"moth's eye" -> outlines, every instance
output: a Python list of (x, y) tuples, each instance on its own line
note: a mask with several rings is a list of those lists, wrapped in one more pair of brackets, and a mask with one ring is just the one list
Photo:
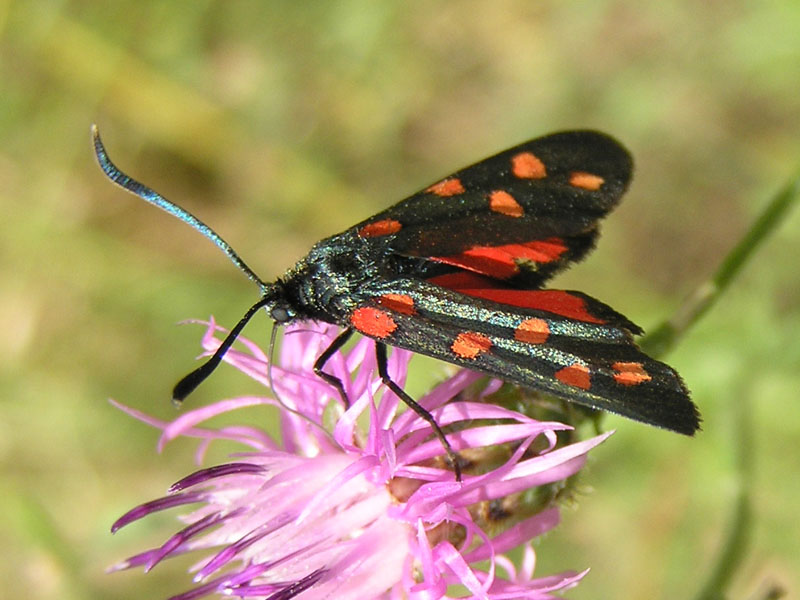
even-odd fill
[(281, 323), (285, 323), (293, 320), (295, 316), (293, 312), (289, 306), (279, 305), (272, 308), (270, 312), (271, 316), (276, 322)]

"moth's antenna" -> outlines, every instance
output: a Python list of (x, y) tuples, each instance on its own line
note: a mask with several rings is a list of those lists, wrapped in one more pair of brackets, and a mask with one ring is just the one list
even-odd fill
[(252, 270), (226, 241), (202, 221), (186, 210), (165, 198), (153, 190), (119, 170), (109, 158), (100, 137), (97, 126), (93, 124), (91, 128), (94, 149), (97, 160), (105, 175), (115, 184), (183, 221), (210, 240), (227, 255), (237, 268), (261, 288), (262, 298), (252, 306), (229, 333), (215, 352), (205, 363), (180, 380), (173, 390), (173, 401), (179, 403), (209, 376), (220, 363), (223, 357), (246, 325), (259, 309), (274, 302), (275, 289), (274, 285), (266, 283)]
[(269, 284), (263, 281), (241, 258), (229, 244), (212, 229), (199, 219), (186, 210), (165, 198), (153, 190), (122, 172), (112, 163), (101, 140), (97, 126), (93, 124), (91, 128), (94, 148), (97, 160), (102, 170), (111, 181), (149, 203), (154, 205), (179, 219), (193, 228), (210, 240), (229, 257), (232, 262), (250, 279), (260, 286), (263, 294), (269, 288)]
[(180, 403), (210, 375), (220, 363), (224, 355), (230, 348), (248, 322), (256, 313), (261, 308), (274, 302), (274, 298), (268, 294), (263, 297), (249, 309), (236, 325), (228, 334), (212, 356), (203, 364), (180, 380), (173, 389), (173, 402)]

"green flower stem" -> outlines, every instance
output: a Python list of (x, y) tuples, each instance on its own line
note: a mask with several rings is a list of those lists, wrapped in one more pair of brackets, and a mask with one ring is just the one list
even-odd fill
[[(724, 260), (712, 278), (700, 285), (673, 317), (663, 323), (640, 341), (641, 348), (650, 355), (659, 356), (669, 351), (686, 332), (712, 307), (757, 249), (782, 221), (800, 195), (800, 172), (798, 172), (772, 199), (750, 229)], [(740, 402), (733, 403), (733, 409), (739, 408), (736, 416), (737, 430), (736, 443), (738, 488), (730, 524), (713, 569), (695, 600), (722, 600), (728, 596), (727, 591), (748, 550), (753, 526), (753, 512), (751, 486), (753, 466), (753, 455), (748, 398), (742, 397)]]
[(724, 260), (713, 277), (699, 286), (683, 305), (671, 318), (660, 325), (640, 341), (641, 348), (649, 355), (658, 357), (672, 349), (682, 335), (703, 316), (720, 297), (747, 261), (775, 228), (781, 223), (788, 211), (800, 196), (800, 172), (798, 172), (772, 199), (750, 229)]

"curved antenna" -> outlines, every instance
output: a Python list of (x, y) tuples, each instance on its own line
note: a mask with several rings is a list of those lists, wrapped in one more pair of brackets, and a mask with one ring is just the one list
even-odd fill
[(214, 371), (248, 322), (256, 313), (259, 309), (274, 302), (274, 298), (268, 293), (252, 306), (248, 310), (236, 325), (228, 334), (214, 353), (207, 361), (184, 377), (173, 387), (173, 402), (178, 405)]
[(256, 283), (264, 293), (269, 288), (269, 284), (263, 281), (241, 258), (229, 244), (212, 229), (191, 213), (165, 198), (153, 190), (122, 172), (112, 163), (101, 140), (97, 126), (93, 124), (91, 128), (94, 148), (97, 160), (105, 175), (114, 183), (153, 205), (176, 217), (193, 228), (211, 241), (228, 256), (231, 261), (250, 279)]

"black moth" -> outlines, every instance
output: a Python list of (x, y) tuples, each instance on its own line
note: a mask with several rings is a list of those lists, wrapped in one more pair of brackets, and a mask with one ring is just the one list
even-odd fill
[(691, 436), (699, 427), (699, 414), (679, 376), (671, 367), (642, 353), (632, 339), (642, 329), (608, 306), (580, 292), (540, 289), (546, 280), (573, 261), (580, 260), (595, 246), (599, 222), (619, 201), (631, 178), (632, 157), (611, 137), (595, 131), (566, 131), (531, 140), (459, 171), (341, 233), (318, 242), (302, 260), (272, 284), (259, 278), (220, 236), (194, 216), (118, 170), (109, 159), (97, 131), (93, 128), (94, 149), (101, 168), (114, 183), (188, 223), (214, 242), (261, 290), (261, 296), (233, 329), (213, 356), (176, 385), (173, 396), (180, 401), (211, 373), (251, 317), (265, 307), (278, 325), (300, 320), (316, 320), (340, 325), (344, 331), (316, 361), (315, 372), (337, 389), (347, 403), (341, 381), (323, 370), (327, 361), (356, 331), (375, 339), (379, 373), (385, 384), (433, 427), (458, 472), (458, 462), (436, 421), (392, 380), (387, 373), (387, 345), (401, 347), (571, 401)]

